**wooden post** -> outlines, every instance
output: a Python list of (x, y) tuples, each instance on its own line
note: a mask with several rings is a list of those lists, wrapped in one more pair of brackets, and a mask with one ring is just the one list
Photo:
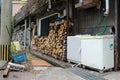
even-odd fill
[(64, 49), (63, 52), (64, 50), (62, 58), (63, 61), (67, 61), (67, 37), (69, 34), (69, 14), (70, 16), (69, 11), (69, 0), (67, 0), (66, 3), (66, 9), (67, 17), (67, 21), (65, 31), (67, 33), (65, 33), (63, 45), (64, 45)]
[(118, 67), (119, 61), (118, 63), (119, 57), (119, 53), (120, 55), (119, 49), (120, 45), (119, 47), (120, 44), (118, 43), (119, 41), (120, 34), (119, 36), (120, 32), (119, 34), (119, 0), (115, 0), (115, 10), (114, 8), (115, 12), (115, 71), (119, 70), (118, 69)]
[(75, 28), (74, 24), (75, 16), (74, 11), (75, 13), (74, 9), (75, 11), (75, 4), (74, 0), (70, 0), (69, 3), (69, 26), (71, 26), (71, 34), (69, 35), (75, 35)]

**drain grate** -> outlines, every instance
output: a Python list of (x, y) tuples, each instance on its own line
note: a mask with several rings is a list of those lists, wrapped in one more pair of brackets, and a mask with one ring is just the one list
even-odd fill
[(91, 74), (92, 73), (88, 73), (88, 72), (76, 67), (74, 68), (68, 68), (69, 71), (85, 79), (86, 80), (107, 80), (99, 76)]

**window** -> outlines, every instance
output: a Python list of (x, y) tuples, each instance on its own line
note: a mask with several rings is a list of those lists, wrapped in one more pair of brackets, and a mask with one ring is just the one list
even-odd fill
[(58, 18), (58, 14), (56, 13), (57, 14), (53, 14), (43, 18), (39, 20), (39, 25), (38, 29), (39, 27), (38, 32), (38, 36), (48, 36), (50, 28), (49, 24), (52, 22), (53, 22)]

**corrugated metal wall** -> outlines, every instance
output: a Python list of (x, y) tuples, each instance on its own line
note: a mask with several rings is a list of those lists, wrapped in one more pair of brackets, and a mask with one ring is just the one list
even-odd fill
[[(101, 20), (103, 17), (103, 13), (104, 15), (103, 10), (105, 7), (105, 2), (104, 1), (106, 0), (101, 0), (101, 5), (100, 9), (98, 9), (95, 7), (87, 9), (81, 10), (76, 9), (76, 14), (77, 12), (75, 24), (76, 29), (76, 33), (79, 34), (90, 34), (94, 35), (101, 31), (102, 31), (104, 26), (102, 25), (104, 25), (103, 20)], [(110, 0), (110, 13), (108, 17), (107, 18), (107, 29), (105, 33), (106, 34), (110, 34), (109, 29), (112, 25), (113, 27), (115, 23), (114, 22), (114, 10), (115, 12), (114, 7), (114, 0)], [(102, 22), (101, 23), (101, 24), (98, 23)]]

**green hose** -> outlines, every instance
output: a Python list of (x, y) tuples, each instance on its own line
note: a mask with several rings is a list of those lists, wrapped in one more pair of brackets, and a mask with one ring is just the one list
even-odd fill
[(106, 17), (104, 17), (104, 29), (100, 32), (96, 34), (98, 35), (102, 35), (106, 32), (107, 26), (106, 21)]

